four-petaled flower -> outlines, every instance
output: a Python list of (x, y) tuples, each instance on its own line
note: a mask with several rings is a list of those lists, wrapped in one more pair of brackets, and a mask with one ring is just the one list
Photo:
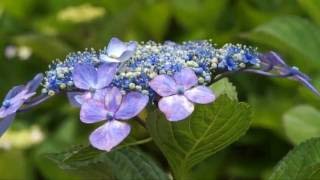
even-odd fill
[(93, 98), (94, 99), (100, 99), (101, 94), (101, 90), (105, 88), (112, 82), (113, 78), (116, 73), (117, 69), (117, 64), (115, 63), (105, 63), (96, 68), (92, 65), (82, 64), (77, 65), (74, 70), (73, 73), (73, 79), (75, 86), (81, 90), (85, 90), (85, 92), (79, 93), (69, 93), (69, 98), (72, 104), (76, 105), (77, 104), (82, 104), (86, 101)]
[(131, 129), (129, 124), (125, 121), (136, 116), (144, 109), (148, 102), (149, 98), (141, 93), (135, 92), (131, 92), (123, 96), (117, 87), (103, 89), (103, 94), (105, 95), (103, 99), (99, 100), (92, 99), (84, 103), (81, 108), (80, 117), (81, 121), (85, 123), (95, 123), (101, 121), (106, 121), (106, 123), (94, 131), (90, 136), (90, 141), (91, 145), (98, 149), (103, 150), (110, 151), (114, 147), (123, 141), (129, 134)]
[(13, 87), (7, 94), (5, 97), (1, 107), (0, 108), (0, 119), (2, 119), (0, 122), (0, 137), (9, 127), (13, 121), (16, 114), (16, 113), (20, 108), (28, 99), (34, 95), (36, 90), (39, 86), (42, 80), (43, 80), (43, 75), (41, 74), (37, 74), (32, 80), (27, 83), (27, 85), (21, 85)]
[(194, 107), (193, 103), (204, 104), (210, 103), (215, 100), (215, 96), (211, 90), (207, 87), (203, 86), (197, 86), (198, 79), (194, 71), (188, 68), (185, 68), (180, 71), (174, 74), (173, 78), (167, 75), (160, 75), (155, 77), (149, 84), (152, 89), (158, 94), (162, 97), (158, 104), (160, 110), (165, 114), (166, 118), (170, 121), (178, 121), (184, 119), (190, 115), (194, 111)]
[(272, 51), (268, 53), (266, 53), (261, 55), (261, 61), (263, 66), (264, 66), (262, 70), (266, 72), (273, 71), (274, 71), (279, 74), (280, 77), (287, 77), (292, 79), (298, 81), (309, 89), (314, 93), (320, 96), (320, 94), (318, 90), (310, 83), (311, 79), (305, 74), (301, 72), (298, 68), (294, 66), (292, 67), (286, 64), (280, 56), (276, 53)]
[(217, 65), (221, 68), (225, 68), (229, 71), (232, 71), (237, 69), (237, 65), (235, 61), (233, 60), (231, 56), (228, 56), (226, 57)]
[(117, 38), (112, 38), (110, 41), (106, 50), (106, 54), (101, 54), (100, 56), (100, 60), (104, 62), (115, 63), (125, 62), (125, 61), (129, 60), (136, 50), (137, 44), (136, 42), (132, 42), (126, 43), (123, 42)]

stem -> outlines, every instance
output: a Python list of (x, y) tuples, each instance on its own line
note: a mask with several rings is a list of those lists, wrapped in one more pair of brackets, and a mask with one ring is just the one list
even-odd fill
[(245, 69), (240, 69), (236, 71), (230, 71), (222, 73), (216, 76), (211, 83), (212, 84), (228, 76), (232, 74), (238, 73), (243, 71)]
[(36, 102), (45, 97), (49, 95), (46, 94), (42, 94), (40, 95), (28, 100), (24, 103), (25, 105), (32, 104), (35, 102)]
[(282, 75), (274, 74), (267, 72), (258, 70), (248, 69), (242, 72), (253, 73), (266, 76), (278, 78), (284, 78), (292, 76), (292, 74), (290, 73), (284, 74)]
[(125, 144), (121, 147), (118, 148), (121, 148), (126, 147), (139, 145), (144, 144), (145, 144), (152, 141), (152, 137), (148, 137), (148, 138), (137, 141), (130, 143)]

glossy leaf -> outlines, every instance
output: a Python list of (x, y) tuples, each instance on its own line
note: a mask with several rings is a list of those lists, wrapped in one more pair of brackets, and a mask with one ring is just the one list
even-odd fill
[(269, 180), (298, 180), (305, 179), (303, 180), (316, 179), (320, 179), (320, 150), (319, 152), (320, 146), (320, 138), (314, 138), (304, 142), (296, 147), (283, 158), (274, 170)]
[(316, 65), (320, 65), (319, 56), (320, 58), (320, 53), (319, 49), (320, 45), (320, 29), (316, 26), (307, 20), (299, 17), (281, 17), (273, 20), (254, 29), (247, 37), (252, 40), (275, 48), (293, 55), (298, 55), (300, 59), (300, 62), (304, 62), (304, 64), (308, 64), (305, 62), (311, 62)]
[(152, 179), (167, 180), (168, 176), (162, 171), (152, 159), (141, 151), (137, 149), (128, 147), (114, 150), (108, 153), (106, 152), (99, 151), (90, 147), (79, 146), (63, 153), (51, 154), (48, 156), (51, 160), (55, 161), (61, 168), (72, 171), (83, 177), (93, 178), (108, 179), (120, 179), (127, 180), (132, 179), (143, 180), (143, 179), (147, 180)]
[(313, 137), (319, 137), (320, 135), (320, 113), (318, 110), (311, 106), (307, 105), (301, 105), (291, 109), (287, 112), (285, 114), (283, 120), (286, 134), (292, 143), (293, 142), (294, 144), (298, 144), (304, 141)]
[(236, 88), (227, 78), (224, 78), (214, 83), (211, 87), (214, 93), (217, 97), (221, 95), (226, 94), (230, 99), (234, 100), (238, 100)]
[(197, 105), (195, 110), (192, 115), (188, 118), (179, 122), (170, 122), (165, 119), (164, 115), (157, 110), (153, 111), (150, 111), (147, 120), (147, 126), (152, 137), (155, 142), (168, 160), (176, 179), (188, 179), (188, 171), (197, 164), (240, 138), (247, 130), (250, 124), (250, 110), (247, 104), (230, 100), (226, 95), (222, 95), (214, 103), (207, 105)]

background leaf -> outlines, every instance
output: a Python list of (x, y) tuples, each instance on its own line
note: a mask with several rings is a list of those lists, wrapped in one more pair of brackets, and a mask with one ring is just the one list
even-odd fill
[(131, 180), (135, 179), (138, 180), (148, 180), (152, 179), (159, 180), (167, 180), (168, 176), (160, 169), (152, 159), (141, 151), (135, 148), (123, 148), (111, 151), (112, 152), (105, 152), (99, 151), (90, 147), (77, 146), (63, 153), (51, 154), (48, 157), (58, 163), (61, 168), (72, 171), (77, 173), (81, 173), (81, 175), (90, 178), (110, 179)]
[[(16, 150), (11, 151), (5, 152), (0, 154), (0, 160), (1, 158), (0, 165), (0, 169), (1, 179), (25, 179), (32, 178), (32, 175), (29, 170), (30, 170), (30, 166), (29, 168), (27, 160), (25, 157), (22, 151)], [(9, 171), (5, 171), (8, 167), (11, 170)], [(15, 163), (18, 162), (20, 163)]]
[(71, 53), (71, 48), (65, 43), (61, 41), (56, 37), (52, 37), (37, 35), (23, 35), (21, 36), (17, 36), (15, 39), (16, 44), (31, 47), (33, 52), (40, 57), (49, 61), (56, 58), (61, 58), (68, 54), (70, 51)]
[(197, 105), (193, 114), (185, 120), (178, 122), (169, 122), (162, 113), (157, 110), (148, 113), (147, 126), (152, 137), (158, 146), (166, 157), (170, 164), (176, 179), (188, 179), (188, 172), (192, 167), (237, 140), (246, 132), (250, 124), (250, 111), (248, 105), (244, 103), (240, 103), (231, 100), (225, 95), (218, 98), (215, 102), (209, 105)]
[(316, 109), (313, 107), (309, 105), (301, 105), (293, 108), (284, 114), (283, 123), (284, 121), (284, 126), (286, 134), (292, 143), (293, 142), (294, 144), (298, 144), (310, 138), (315, 137), (319, 137), (320, 135), (320, 112)]
[(305, 10), (316, 23), (317, 21), (317, 24), (320, 24), (320, 1), (318, 0), (298, 0), (298, 1), (303, 9), (305, 9)]
[(320, 146), (320, 138), (314, 138), (303, 143), (299, 145), (286, 155), (277, 166), (269, 180), (291, 180), (312, 179), (320, 179), (320, 150), (319, 152)]
[(305, 19), (298, 17), (280, 17), (282, 18), (277, 18), (263, 25), (259, 26), (249, 33), (247, 37), (251, 40), (270, 46), (292, 55), (299, 55), (300, 60), (299, 62), (307, 67), (308, 63), (306, 62), (311, 62), (316, 65), (320, 65), (319, 56), (320, 58), (320, 53), (319, 49), (320, 45), (320, 29), (316, 26)]

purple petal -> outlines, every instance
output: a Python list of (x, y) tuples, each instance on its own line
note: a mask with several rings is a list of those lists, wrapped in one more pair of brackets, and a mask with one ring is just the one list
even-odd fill
[(163, 97), (169, 96), (175, 94), (176, 94), (176, 89), (177, 85), (173, 78), (167, 75), (157, 75), (153, 80), (149, 82), (150, 87), (158, 94)]
[(127, 120), (138, 115), (145, 107), (147, 105), (149, 98), (149, 97), (140, 93), (136, 92), (131, 92), (124, 96), (121, 104), (118, 110), (115, 115), (115, 118), (118, 119), (123, 120)]
[[(68, 99), (70, 103), (73, 107), (81, 107), (82, 102), (83, 104), (82, 97), (83, 93), (77, 92), (68, 92), (67, 95)], [(79, 101), (80, 98), (80, 103)]]
[(196, 75), (192, 69), (188, 68), (185, 68), (181, 70), (181, 71), (174, 74), (174, 78), (177, 84), (182, 86), (186, 89), (188, 89), (192, 87), (193, 86), (197, 85), (198, 79)]
[(75, 96), (75, 100), (81, 105), (90, 100), (93, 99), (98, 100), (92, 97), (94, 96), (93, 93), (89, 92), (86, 92), (81, 95)]
[(129, 124), (115, 120), (111, 120), (113, 121), (109, 121), (102, 126), (95, 130), (89, 137), (91, 145), (96, 148), (102, 150), (109, 151), (113, 148), (119, 144), (129, 135), (131, 128)]
[(106, 63), (119, 63), (120, 61), (120, 60), (116, 58), (112, 58), (107, 55), (103, 54), (102, 54), (98, 57), (100, 57), (100, 60)]
[(8, 116), (5, 118), (1, 120), (0, 121), (0, 138), (4, 133), (10, 126), (15, 118), (15, 114), (11, 114), (13, 115)]
[(105, 99), (106, 95), (110, 92), (109, 91), (108, 89), (110, 88), (106, 88), (104, 89), (98, 90), (97, 89), (93, 95), (93, 99), (99, 101), (103, 103), (105, 103)]
[(44, 78), (42, 73), (40, 73), (36, 75), (32, 80), (27, 83), (26, 87), (29, 91), (27, 92), (31, 93), (35, 92), (37, 90), (41, 83), (43, 79)]
[(107, 114), (108, 113), (105, 109), (103, 102), (101, 102), (94, 100), (90, 100), (81, 105), (80, 118), (82, 122), (87, 123), (93, 123), (101, 121), (106, 120)]
[(307, 80), (304, 78), (300, 76), (294, 76), (293, 78), (301, 83), (306, 87), (309, 89), (315, 94), (319, 96), (320, 96), (320, 94), (318, 90)]
[(210, 88), (209, 88), (205, 86), (197, 86), (193, 88), (188, 90), (185, 92), (185, 96), (192, 102), (200, 104), (207, 104), (213, 102), (215, 100), (215, 96)]
[(20, 101), (20, 100), (24, 101), (28, 100), (28, 99), (36, 94), (37, 93), (31, 92), (33, 93), (29, 93), (28, 89), (25, 89), (19, 93), (15, 96), (11, 98), (12, 103), (16, 101)]
[(74, 70), (73, 73), (73, 79), (76, 87), (81, 89), (88, 90), (91, 88), (95, 87), (95, 86), (97, 82), (97, 72), (93, 66), (91, 65), (82, 64), (80, 65), (76, 65)]
[(122, 95), (119, 89), (115, 87), (111, 88), (106, 89), (105, 101), (105, 105), (106, 109), (110, 112), (116, 112), (120, 105), (122, 100)]
[(6, 108), (0, 108), (0, 119), (3, 118), (7, 117), (16, 113), (19, 108), (23, 105), (24, 101), (25, 100), (16, 100), (12, 102), (11, 103), (10, 107)]
[(24, 90), (25, 90), (25, 86), (24, 85), (20, 85), (18, 86), (13, 87), (10, 91), (9, 89), (9, 91), (4, 99), (4, 100), (8, 100), (12, 98)]
[(280, 56), (276, 53), (272, 51), (269, 52), (264, 54), (259, 55), (262, 63), (262, 70), (264, 71), (268, 71), (272, 70), (274, 66), (283, 67), (287, 67), (287, 65)]
[(127, 46), (127, 50), (123, 52), (123, 53), (118, 59), (122, 62), (126, 61), (132, 57), (135, 52), (137, 45), (137, 43), (136, 42), (132, 42)]
[(287, 66), (287, 65), (280, 56), (276, 53), (272, 51), (269, 52), (261, 55), (261, 57), (260, 57), (262, 62), (273, 65), (278, 66)]
[(97, 71), (97, 84), (95, 86), (96, 89), (100, 89), (104, 88), (110, 84), (113, 79), (115, 74), (116, 74), (117, 68), (117, 64), (113, 63), (105, 63), (101, 65), (100, 65)]
[(194, 106), (185, 96), (181, 95), (172, 95), (174, 96), (164, 97), (159, 101), (158, 105), (160, 110), (165, 114), (166, 118), (170, 121), (177, 121), (182, 120), (188, 117), (194, 110)]
[(107, 49), (107, 53), (109, 57), (114, 58), (119, 58), (123, 53), (124, 52), (127, 50), (127, 46), (126, 43), (123, 42), (117, 38), (112, 38), (109, 43)]

